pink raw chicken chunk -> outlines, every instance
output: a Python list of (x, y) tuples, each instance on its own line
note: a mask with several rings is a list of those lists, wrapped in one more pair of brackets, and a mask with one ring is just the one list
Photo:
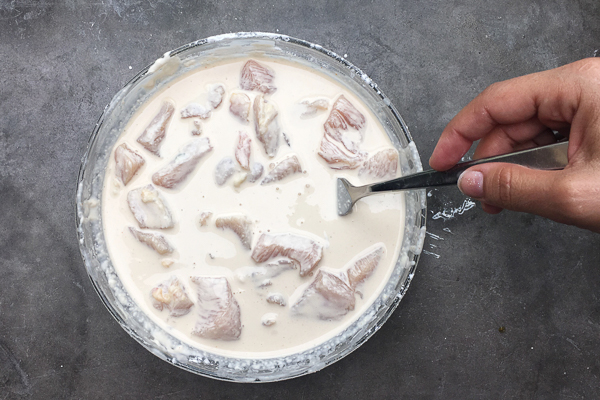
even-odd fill
[(136, 229), (131, 226), (129, 229), (133, 236), (140, 242), (146, 245), (162, 255), (169, 254), (173, 252), (172, 246), (168, 243), (163, 235), (157, 233), (149, 232), (143, 232)]
[(242, 244), (246, 249), (250, 250), (252, 241), (252, 223), (250, 219), (244, 215), (240, 214), (239, 215), (223, 216), (217, 217), (215, 223), (216, 227), (223, 229), (229, 229), (233, 231), (239, 238)]
[(285, 271), (296, 269), (296, 265), (293, 261), (285, 259), (280, 259), (275, 262), (260, 266), (251, 266), (241, 267), (235, 270), (237, 277), (240, 281), (244, 282), (248, 279), (252, 280), (255, 285), (261, 288), (272, 285), (272, 279), (277, 277)]
[(399, 157), (398, 152), (394, 149), (386, 149), (378, 152), (367, 160), (359, 171), (359, 175), (367, 174), (375, 178), (394, 177), (396, 176)]
[(306, 106), (306, 111), (301, 114), (301, 117), (310, 117), (315, 115), (319, 111), (323, 111), (327, 110), (329, 105), (329, 101), (325, 99), (316, 99), (318, 100), (311, 101), (305, 100), (300, 103)]
[(264, 171), (264, 169), (263, 165), (255, 161), (252, 165), (250, 172), (248, 176), (248, 181), (252, 183), (258, 180), (262, 175)]
[(197, 305), (199, 318), (191, 334), (208, 339), (225, 340), (235, 340), (239, 338), (242, 329), (241, 322), (240, 308), (232, 293), (230, 285), (225, 277), (191, 277), (192, 282), (195, 283), (198, 297)]
[(199, 217), (199, 225), (202, 226), (206, 226), (213, 213), (209, 211), (204, 211), (203, 213), (202, 211)]
[(174, 317), (178, 317), (188, 314), (193, 303), (188, 296), (183, 285), (176, 277), (175, 277), (160, 284), (156, 287), (152, 289), (151, 294), (153, 298), (153, 303), (154, 307), (161, 311), (165, 308), (169, 309), (169, 314)]
[(152, 184), (147, 186), (133, 190), (128, 193), (127, 199), (129, 207), (139, 224), (140, 228), (159, 229), (164, 229), (174, 227), (174, 222), (171, 213), (163, 197)]
[(351, 261), (341, 270), (334, 272), (320, 270), (311, 284), (305, 289), (300, 298), (292, 306), (293, 312), (323, 319), (338, 319), (354, 309), (356, 288), (370, 276), (378, 265), (385, 251), (385, 246), (379, 243), (372, 246)]
[(250, 170), (251, 141), (250, 137), (244, 132), (240, 131), (238, 141), (235, 152), (235, 156), (238, 162), (243, 169)]
[(193, 122), (194, 127), (191, 133), (195, 136), (200, 136), (202, 133), (202, 128), (200, 120), (195, 119)]
[(115, 169), (115, 173), (124, 185), (127, 185), (139, 169), (146, 161), (136, 152), (128, 147), (127, 144), (123, 143), (115, 149), (114, 157), (116, 162)]
[(284, 307), (288, 304), (287, 303), (283, 294), (279, 293), (269, 293), (269, 294), (266, 299), (267, 302), (271, 304), (275, 304)]
[(280, 256), (289, 258), (299, 264), (300, 272), (300, 276), (306, 276), (315, 269), (322, 257), (323, 245), (309, 238), (291, 233), (279, 234), (275, 234), (263, 233), (254, 247), (252, 254), (252, 259), (258, 263), (265, 262), (271, 258)]
[(207, 119), (211, 114), (211, 109), (208, 108), (200, 104), (196, 103), (191, 103), (181, 111), (181, 118), (188, 118), (197, 117), (203, 119)]
[(299, 314), (315, 315), (320, 319), (328, 320), (333, 319), (338, 319), (355, 308), (355, 298), (354, 289), (349, 286), (343, 279), (330, 272), (320, 270), (314, 280), (303, 293), (301, 298), (292, 306), (292, 311)]
[(280, 131), (277, 119), (278, 112), (273, 103), (265, 100), (262, 94), (256, 97), (253, 104), (254, 115), (255, 117), (255, 130), (257, 138), (263, 145), (266, 153), (269, 157), (273, 157), (276, 155), (279, 144), (279, 135)]
[(302, 169), (298, 159), (295, 155), (287, 158), (278, 163), (265, 177), (260, 184), (263, 185), (268, 184), (277, 181), (279, 181), (292, 174), (302, 172)]
[[(324, 125), (326, 134), (336, 141), (342, 143), (347, 150), (353, 153), (358, 152), (358, 147), (363, 138), (362, 131), (366, 121), (364, 116), (341, 94), (334, 104), (331, 112)], [(348, 126), (352, 127), (356, 131), (354, 135), (359, 137), (355, 138), (349, 130)]]
[(208, 138), (197, 138), (188, 143), (182, 148), (180, 153), (168, 164), (155, 173), (152, 177), (153, 184), (167, 188), (173, 188), (180, 184), (195, 168), (202, 157), (213, 149)]
[(208, 96), (208, 100), (213, 109), (215, 109), (219, 107), (222, 102), (224, 96), (225, 90), (224, 86), (220, 84), (218, 84), (213, 86), (209, 89)]
[(234, 162), (232, 158), (228, 156), (226, 156), (218, 163), (215, 169), (215, 179), (216, 183), (220, 186), (224, 185), (227, 180), (236, 172), (236, 168)]
[(349, 285), (354, 289), (361, 283), (365, 281), (373, 272), (378, 265), (385, 251), (385, 246), (382, 244), (376, 244), (369, 249), (367, 254), (359, 258), (355, 261), (351, 261), (350, 264), (345, 267)]
[(273, 93), (276, 89), (272, 84), (274, 76), (273, 71), (253, 60), (248, 60), (241, 70), (240, 87), (244, 90), (256, 90), (266, 94)]
[(160, 157), (159, 150), (166, 133), (167, 126), (175, 110), (174, 105), (169, 101), (165, 101), (160, 110), (137, 140), (141, 145), (149, 151)]
[(329, 165), (333, 169), (354, 169), (360, 166), (363, 162), (366, 156), (366, 153), (359, 151), (355, 154), (349, 154), (337, 145), (335, 141), (333, 141), (329, 135), (325, 135), (321, 141), (320, 149), (318, 153)]
[(249, 120), (248, 118), (250, 113), (251, 103), (250, 98), (246, 94), (242, 93), (233, 93), (230, 98), (230, 112), (240, 119), (243, 122), (248, 122)]

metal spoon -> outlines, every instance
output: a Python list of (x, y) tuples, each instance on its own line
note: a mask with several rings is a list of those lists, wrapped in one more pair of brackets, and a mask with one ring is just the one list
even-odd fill
[(383, 182), (356, 187), (352, 185), (344, 178), (338, 178), (337, 187), (338, 215), (343, 216), (350, 213), (356, 201), (364, 197), (379, 193), (450, 185), (456, 184), (461, 173), (470, 167), (485, 163), (498, 162), (518, 164), (534, 169), (547, 170), (556, 170), (563, 169), (568, 163), (567, 151), (568, 147), (568, 140), (554, 144), (517, 152), (481, 159), (460, 163), (448, 170), (441, 172), (433, 170), (429, 170)]

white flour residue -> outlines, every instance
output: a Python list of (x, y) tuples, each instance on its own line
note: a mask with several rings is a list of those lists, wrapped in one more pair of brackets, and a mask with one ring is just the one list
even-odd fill
[(444, 240), (444, 238), (435, 234), (428, 232), (426, 232), (429, 237), (435, 240)]
[(461, 215), (465, 212), (475, 207), (476, 203), (470, 199), (465, 199), (462, 205), (456, 208), (445, 209), (434, 214), (431, 218), (435, 220), (441, 218), (445, 221), (453, 218), (457, 215)]
[(424, 250), (422, 250), (422, 253), (433, 256), (434, 258), (439, 259), (440, 257), (440, 255), (435, 253)]
[(164, 53), (163, 57), (160, 58), (155, 61), (148, 70), (148, 74), (152, 74), (164, 65), (170, 60), (170, 51), (169, 51), (165, 53)]
[[(441, 241), (445, 240), (444, 238), (438, 235), (434, 234), (430, 232), (426, 232), (427, 236), (434, 240)], [(422, 250), (422, 253), (432, 256), (438, 260), (441, 256), (438, 254), (434, 253), (430, 251)], [(438, 247), (437, 245), (430, 243), (429, 244), (429, 248), (434, 249)]]

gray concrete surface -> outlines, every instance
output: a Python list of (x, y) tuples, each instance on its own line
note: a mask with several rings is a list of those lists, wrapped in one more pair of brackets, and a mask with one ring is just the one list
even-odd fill
[(454, 188), (432, 191), (429, 200), (428, 236), (416, 276), (405, 299), (384, 327), (356, 352), (318, 373), (286, 382), (260, 385), (240, 385), (211, 380), (179, 370), (153, 356), (128, 336), (111, 317), (90, 285), (79, 253), (74, 222), (75, 182), (81, 158), (95, 122), (110, 99), (133, 74), (170, 49), (202, 37), (234, 31), (275, 31), (316, 42), (346, 57), (375, 79), (400, 111), (411, 130), (423, 158), (427, 160), (443, 127), (470, 99), (494, 81), (546, 69), (596, 54), (600, 48), (600, 4), (596, 0), (562, 1), (468, 0), (436, 1), (333, 1), (313, 2), (112, 0), (108, 1), (0, 0), (0, 399), (241, 398), (256, 399), (279, 398), (451, 398), (600, 399), (600, 236), (533, 216), (509, 212), (489, 217), (478, 206), (446, 219), (437, 214), (460, 207), (466, 199)]

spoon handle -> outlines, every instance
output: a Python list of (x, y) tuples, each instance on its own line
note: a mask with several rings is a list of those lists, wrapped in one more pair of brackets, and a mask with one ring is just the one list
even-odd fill
[(448, 170), (442, 172), (433, 170), (425, 171), (384, 182), (373, 184), (370, 189), (371, 192), (381, 192), (421, 188), (451, 185), (456, 184), (461, 173), (473, 166), (486, 163), (497, 162), (517, 164), (525, 166), (533, 169), (548, 170), (559, 170), (564, 168), (568, 163), (567, 148), (568, 150), (568, 141), (561, 142), (549, 145), (502, 155), (460, 163)]

